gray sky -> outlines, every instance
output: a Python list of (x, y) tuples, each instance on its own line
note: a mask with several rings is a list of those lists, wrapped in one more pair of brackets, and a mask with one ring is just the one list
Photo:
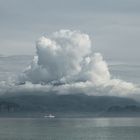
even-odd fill
[(140, 0), (0, 0), (0, 54), (12, 55), (15, 54), (35, 54), (35, 42), (40, 36), (44, 35), (49, 34), (60, 29), (66, 29), (81, 30), (81, 31), (89, 34), (93, 42), (93, 46), (95, 49), (95, 51), (101, 52), (106, 59), (121, 60), (140, 60), (140, 4)]

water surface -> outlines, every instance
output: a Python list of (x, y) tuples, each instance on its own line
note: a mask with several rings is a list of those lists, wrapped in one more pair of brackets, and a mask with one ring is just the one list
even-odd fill
[(140, 140), (140, 118), (57, 118), (53, 119), (37, 118), (0, 118), (0, 140)]

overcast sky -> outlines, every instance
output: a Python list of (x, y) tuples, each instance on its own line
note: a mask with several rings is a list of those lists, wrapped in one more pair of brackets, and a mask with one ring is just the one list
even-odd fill
[(90, 35), (91, 39), (93, 42), (93, 47), (95, 48), (95, 52), (101, 52), (106, 59), (121, 60), (140, 60), (140, 4), (140, 0), (0, 0), (0, 54), (12, 55), (15, 54), (35, 54), (35, 42), (40, 36), (49, 34), (60, 29), (65, 29), (80, 30)]

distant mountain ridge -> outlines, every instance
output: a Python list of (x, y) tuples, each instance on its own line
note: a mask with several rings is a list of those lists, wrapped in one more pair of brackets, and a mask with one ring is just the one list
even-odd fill
[(139, 114), (140, 112), (140, 103), (132, 99), (115, 97), (101, 96), (89, 96), (82, 94), (56, 95), (58, 94), (49, 94), (43, 95), (23, 95), (5, 96), (0, 98), (0, 114), (7, 112), (12, 113), (10, 112), (21, 113), (27, 113), (29, 114), (34, 112), (47, 113), (51, 112), (54, 113), (66, 113), (70, 114), (71, 112), (74, 113), (85, 113), (100, 114), (99, 116), (114, 114), (124, 114), (134, 114), (132, 113)]

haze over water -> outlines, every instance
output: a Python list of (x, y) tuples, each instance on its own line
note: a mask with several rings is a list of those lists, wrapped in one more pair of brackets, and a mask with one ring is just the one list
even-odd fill
[(54, 119), (36, 118), (35, 119), (31, 118), (0, 118), (0, 139), (3, 140), (139, 140), (140, 136), (139, 129), (140, 131), (140, 118), (87, 118), (58, 118)]

